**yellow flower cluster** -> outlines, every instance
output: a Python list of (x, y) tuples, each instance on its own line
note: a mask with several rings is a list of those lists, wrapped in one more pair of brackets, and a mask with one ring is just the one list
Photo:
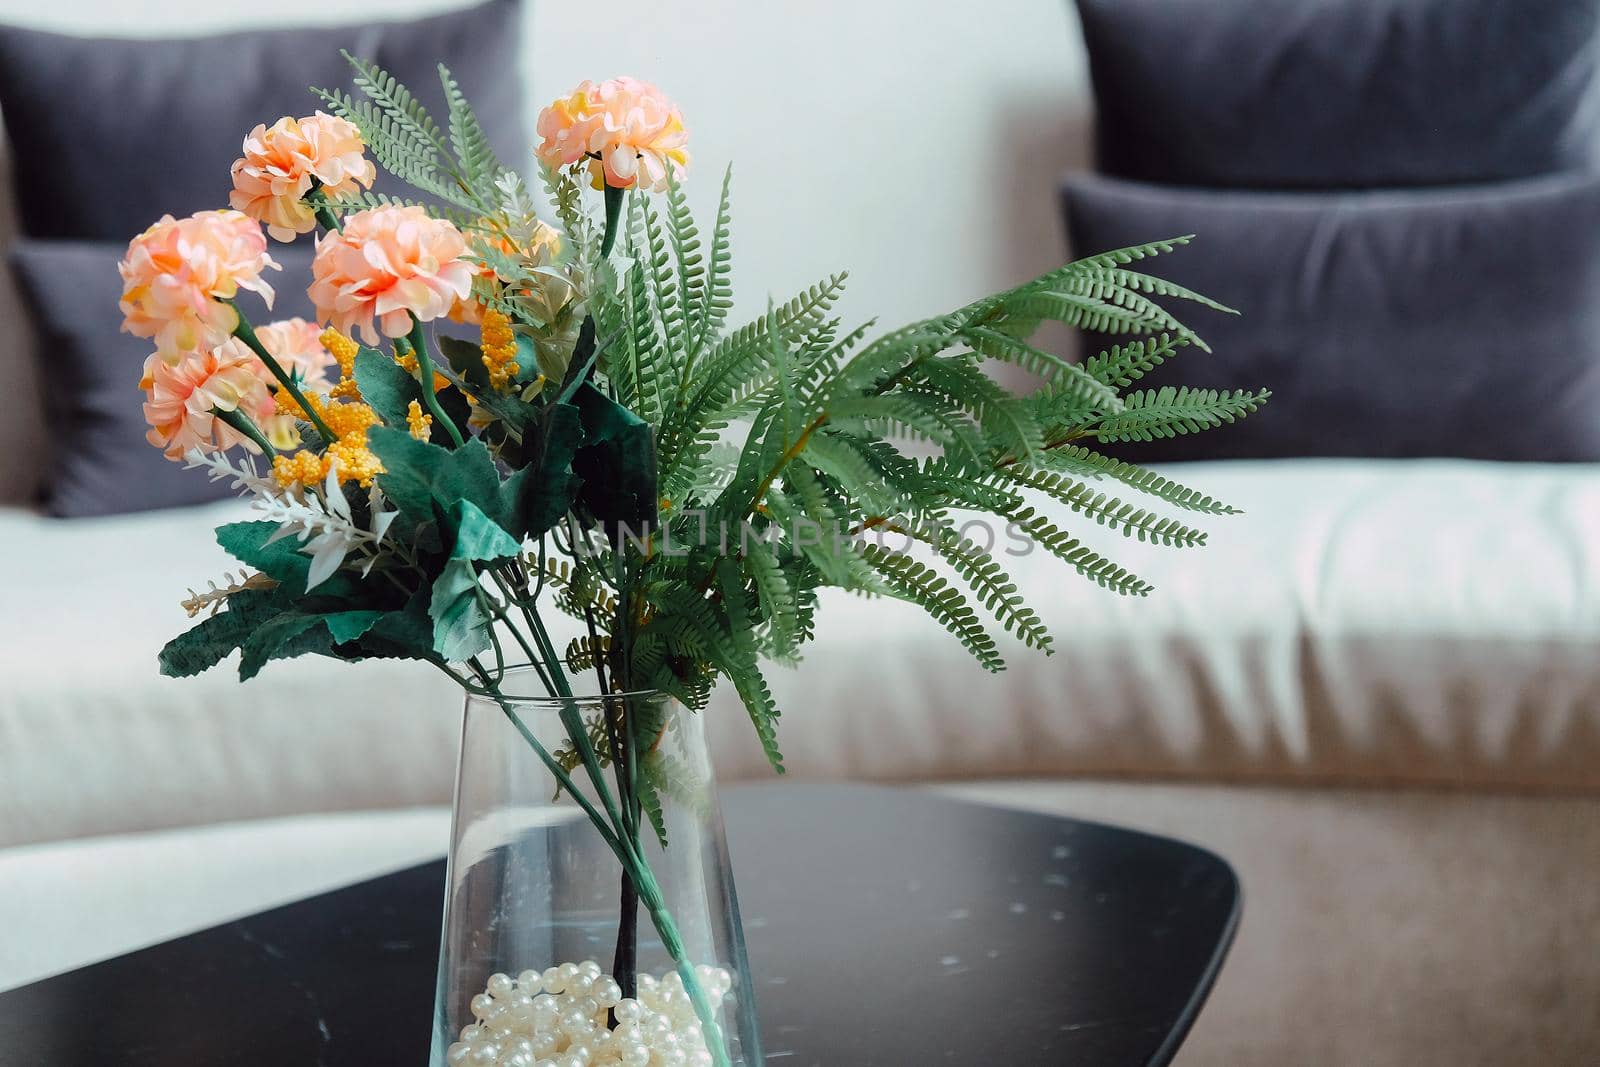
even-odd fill
[(288, 455), (280, 454), (274, 457), (272, 471), (274, 478), (282, 488), (288, 489), (295, 486), (320, 484), (326, 475), (326, 459), (307, 449)]
[[(279, 455), (273, 459), (273, 476), (282, 488), (320, 484), (326, 477), (332, 465), (337, 464), (340, 481), (354, 481), (364, 488), (371, 486), (374, 477), (384, 471), (381, 463), (367, 446), (367, 430), (380, 421), (371, 406), (359, 401), (331, 403), (315, 394), (307, 394), (307, 401), (337, 439), (322, 456), (310, 450), (302, 450), (290, 456)], [(298, 405), (291, 399), (280, 395), (279, 404), (288, 413), (304, 417)], [(339, 385), (354, 384), (354, 378), (346, 377)]]
[(520, 372), (520, 367), (516, 360), (517, 349), (514, 335), (509, 318), (497, 309), (489, 308), (484, 311), (481, 327), (481, 340), (482, 360), (487, 370), (491, 387), (502, 391)]
[(325, 348), (334, 356), (340, 368), (341, 374), (340, 380), (330, 389), (329, 396), (336, 399), (359, 398), (360, 394), (354, 375), (354, 362), (360, 346), (347, 336), (330, 326), (320, 335), (319, 339)]
[(415, 440), (426, 441), (430, 438), (430, 429), (434, 421), (432, 416), (423, 413), (420, 401), (412, 400), (409, 405), (407, 413), (407, 423), (410, 434)]
[(352, 378), (354, 373), (354, 363), (359, 347), (356, 342), (336, 329), (330, 326), (323, 331), (319, 338), (320, 342), (337, 361), (343, 378)]

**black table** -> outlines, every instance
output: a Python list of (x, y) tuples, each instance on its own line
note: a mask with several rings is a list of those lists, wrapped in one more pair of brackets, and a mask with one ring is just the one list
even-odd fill
[[(1035, 1064), (1110, 1065), (1161, 1064), (1170, 1061), (1210, 989), (1239, 918), (1239, 890), (1233, 871), (1218, 857), (1185, 844), (1101, 825), (970, 804), (921, 792), (858, 786), (761, 786), (727, 789), (724, 800), (767, 1053), (775, 1067)], [(57, 1067), (311, 1067), (400, 1067), (427, 1062), (444, 868), (438, 861), (266, 912), (0, 995), (0, 1063)]]

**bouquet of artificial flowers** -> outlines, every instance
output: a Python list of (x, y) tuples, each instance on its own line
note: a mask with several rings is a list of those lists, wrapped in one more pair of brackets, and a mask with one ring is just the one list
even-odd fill
[[(124, 328), (155, 343), (143, 376), (151, 443), (250, 496), (260, 516), (218, 528), (218, 541), (245, 569), (186, 602), (200, 621), (161, 652), (165, 674), (193, 675), (237, 651), (242, 678), (293, 655), (424, 660), (476, 693), (499, 699), (509, 670), (526, 662), (552, 697), (568, 702), (560, 747), (521, 735), (604, 839), (675, 960), (705, 1061), (727, 1063), (706, 977), (681, 950), (642, 846), (643, 834), (666, 834), (659, 813), (672, 773), (650, 757), (666, 724), (623, 711), (586, 719), (576, 699), (588, 674), (603, 694), (659, 690), (698, 711), (720, 680), (735, 687), (775, 768), (783, 769), (765, 662), (793, 663), (815, 630), (818, 592), (826, 586), (918, 603), (990, 670), (1003, 665), (984, 613), (1031, 647), (1049, 651), (1051, 638), (998, 562), (960, 531), (974, 514), (1006, 525), (1090, 580), (1121, 594), (1146, 594), (1147, 583), (1058, 527), (1030, 501), (1047, 496), (1089, 520), (1166, 546), (1201, 544), (1200, 530), (1102, 491), (1112, 481), (1183, 511), (1226, 514), (1225, 504), (1095, 450), (1102, 443), (1184, 434), (1248, 415), (1266, 393), (1131, 389), (1146, 372), (1200, 341), (1156, 299), (1209, 300), (1128, 267), (1185, 241), (1184, 237), (1093, 256), (937, 317), (878, 334), (830, 315), (846, 279), (836, 274), (731, 330), (729, 180), (709, 231), (699, 229), (680, 191), (689, 163), (682, 115), (656, 87), (628, 78), (582, 85), (540, 113), (538, 154), (554, 222), (542, 220), (525, 181), (498, 161), (449, 72), (440, 70), (449, 114), (438, 122), (381, 69), (353, 58), (359, 96), (322, 92), (329, 111), (252, 130), (232, 173), (231, 209), (163, 219), (132, 241), (122, 265)], [(269, 242), (319, 230), (309, 292), (319, 320), (253, 324), (241, 292), (272, 302)], [(625, 893), (613, 995), (597, 1002), (603, 1031), (628, 1025), (639, 1010), (628, 950), (638, 906)], [(1047, 319), (1125, 339), (1084, 363), (1070, 363), (1029, 341)], [(1046, 379), (1039, 391), (1015, 396), (982, 372), (985, 359), (1012, 362)], [(418, 191), (416, 201), (376, 194), (370, 154)], [(589, 1062), (653, 1062), (600, 1034)], [(578, 620), (584, 635), (561, 645), (552, 635), (551, 608)], [(474, 1055), (476, 1035), (451, 1049), (452, 1063)], [(577, 1047), (570, 1034), (539, 1046), (552, 1054)]]

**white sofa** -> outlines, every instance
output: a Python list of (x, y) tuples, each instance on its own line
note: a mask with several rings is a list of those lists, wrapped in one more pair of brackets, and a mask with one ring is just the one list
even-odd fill
[[(1600, 469), (1479, 464), (1297, 461), (1190, 465), (1177, 476), (1246, 509), (1243, 517), (1207, 522), (1213, 543), (1190, 552), (1152, 548), (1088, 527), (1158, 587), (1148, 600), (1117, 600), (1037, 556), (1009, 562), (1059, 636), (1054, 658), (1017, 652), (1007, 675), (987, 677), (936, 627), (899, 606), (841, 598), (827, 605), (817, 647), (799, 672), (776, 677), (791, 773), (925, 783), (973, 797), (1147, 827), (1207, 844), (1234, 862), (1245, 882), (1246, 915), (1234, 953), (1181, 1058), (1185, 1064), (1591, 1064), (1600, 1045), (1600, 817)], [(183, 682), (158, 677), (154, 652), (187, 622), (176, 601), (226, 566), (209, 530), (230, 506), (65, 524), (23, 506), (44, 443), (36, 415), (21, 402), (0, 424), (0, 854), (0, 988), (442, 851), (460, 700), (424, 667), (280, 663), (243, 687), (224, 669)], [(1062, 167), (1083, 162), (1089, 108), (1077, 31), (1060, 0), (993, 0), (981, 22), (906, 0), (671, 8), (630, 0), (598, 16), (586, 5), (537, 5), (530, 36), (535, 99), (596, 72), (635, 71), (672, 88), (693, 119), (698, 156), (710, 171), (737, 153), (741, 303), (748, 310), (841, 264), (856, 267), (857, 308), (896, 320), (938, 311), (1059, 260), (1053, 184)], [(57, 9), (0, 0), (0, 17), (79, 32), (193, 33), (256, 19), (254, 6), (175, 0), (156, 12), (99, 0)], [(895, 111), (901, 158), (929, 158), (931, 175), (886, 197), (861, 162), (880, 151), (872, 123), (833, 123), (821, 145), (786, 110), (846, 114), (866, 102)], [(718, 764), (728, 779), (765, 774), (742, 713), (724, 703), (710, 712)], [(13, 329), (0, 331), (0, 376), (22, 397), (32, 373)], [(364, 13), (358, 4), (303, 2), (274, 10), (333, 21)], [(790, 210), (800, 195), (820, 206), (812, 218)], [(952, 128), (973, 151), (949, 153)], [(435, 6), (406, 0), (393, 14)]]
[[(816, 647), (800, 670), (775, 677), (793, 774), (932, 783), (961, 778), (965, 795), (1155, 828), (1212, 846), (1239, 866), (1247, 898), (1241, 940), (1186, 1055), (1194, 1063), (1504, 1063), (1537, 1046), (1551, 1063), (1579, 1063), (1600, 1038), (1600, 969), (1589, 937), (1600, 918), (1600, 659), (1600, 470), (1444, 462), (1297, 462), (1192, 464), (1175, 473), (1248, 512), (1211, 523), (1212, 544), (1188, 552), (1141, 546), (1091, 526), (1089, 536), (1120, 553), (1158, 586), (1149, 599), (1121, 600), (1073, 577), (1041, 554), (1008, 561), (1061, 640), (1053, 658), (1017, 651), (1006, 674), (986, 676), (936, 627), (900, 605), (841, 597), (826, 604)], [(65, 524), (16, 509), (0, 513), (0, 547), (11, 562), (0, 621), (0, 915), (25, 917), (0, 944), (2, 986), (442, 850), (448, 795), (459, 699), (422, 667), (295, 661), (242, 686), (225, 668), (182, 682), (157, 677), (155, 650), (187, 622), (176, 599), (225, 564), (208, 531), (233, 505)], [(765, 774), (742, 713), (723, 703), (709, 713), (720, 772), (733, 779)]]

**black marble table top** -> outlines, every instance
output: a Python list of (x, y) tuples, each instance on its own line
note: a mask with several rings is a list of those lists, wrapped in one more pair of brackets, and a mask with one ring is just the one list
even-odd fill
[[(972, 804), (916, 790), (861, 786), (768, 784), (725, 789), (723, 798), (768, 1060), (776, 1067), (820, 1065), (1130, 1065), (1168, 1063), (1198, 1013), (1229, 945), (1241, 911), (1237, 880), (1226, 862), (1191, 845), (1102, 825)], [(321, 895), (0, 994), (0, 1063), (64, 1067), (397, 1067), (426, 1064), (443, 888), (442, 860)]]

